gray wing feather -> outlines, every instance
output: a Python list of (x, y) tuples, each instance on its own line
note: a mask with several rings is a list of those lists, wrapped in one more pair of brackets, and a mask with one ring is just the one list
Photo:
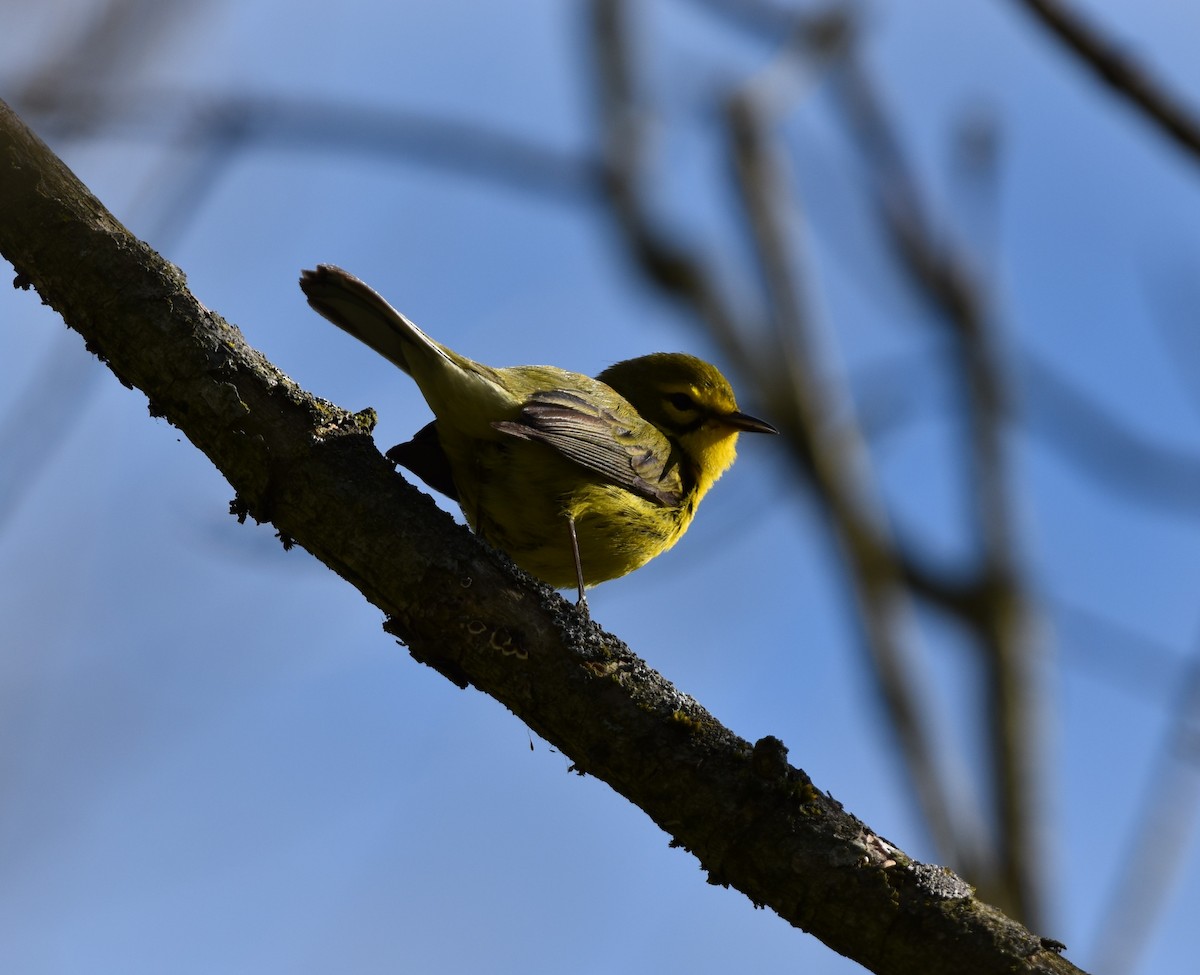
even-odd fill
[(529, 398), (515, 421), (499, 421), (492, 424), (495, 429), (519, 438), (546, 444), (567, 458), (613, 482), (665, 507), (679, 504), (682, 494), (677, 468), (671, 464), (671, 442), (658, 430), (638, 417), (633, 423), (583, 397), (561, 389), (535, 393)]

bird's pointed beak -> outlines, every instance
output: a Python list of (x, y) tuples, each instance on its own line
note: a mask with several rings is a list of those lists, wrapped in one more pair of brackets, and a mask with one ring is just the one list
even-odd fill
[(739, 431), (774, 434), (780, 433), (774, 426), (767, 422), (745, 413), (737, 411), (722, 415), (722, 421), (729, 426)]

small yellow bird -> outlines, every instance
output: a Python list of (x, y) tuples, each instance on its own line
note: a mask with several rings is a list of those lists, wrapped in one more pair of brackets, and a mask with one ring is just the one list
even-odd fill
[(408, 442), (388, 450), (387, 457), (459, 503), (467, 521), (478, 535), (510, 556), (520, 566), (556, 588), (578, 587), (580, 605), (586, 608), (585, 587), (627, 574), (673, 546), (687, 529), (703, 496), (734, 460), (738, 432), (778, 433), (772, 425), (739, 411), (730, 385), (715, 367), (686, 353), (657, 353), (616, 363), (593, 378), (547, 365), (494, 369), (465, 358), (430, 338), (367, 285), (336, 266), (322, 265), (301, 273), (300, 284), (311, 308), (413, 376), (436, 418)]

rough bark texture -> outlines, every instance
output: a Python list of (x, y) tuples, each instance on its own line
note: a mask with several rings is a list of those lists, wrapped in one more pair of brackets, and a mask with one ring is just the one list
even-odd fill
[(700, 861), (713, 883), (728, 884), (877, 973), (1076, 972), (1055, 943), (1036, 936), (973, 896), (971, 888), (949, 871), (917, 863), (880, 838), (787, 762), (787, 750), (773, 737), (753, 745), (735, 735), (570, 605), (490, 551), (394, 473), (369, 438), (373, 415), (348, 413), (303, 391), (246, 343), (241, 333), (190, 295), (181, 272), (128, 233), (6, 106), (0, 103), (0, 251), (16, 268), (18, 286), (34, 287), (123, 382), (146, 393), (153, 414), (164, 416), (209, 457), (231, 483), (245, 512), (273, 524), (357, 588), (389, 616), (388, 629), (408, 645), (413, 656), (463, 686), (472, 685), (500, 701), (586, 772), (602, 779), (637, 805)]

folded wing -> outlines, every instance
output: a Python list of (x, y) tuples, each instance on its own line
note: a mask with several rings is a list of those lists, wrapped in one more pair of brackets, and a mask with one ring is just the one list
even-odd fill
[(571, 461), (644, 498), (665, 507), (677, 506), (683, 498), (683, 486), (678, 463), (669, 440), (655, 427), (644, 420), (630, 407), (620, 411), (609, 410), (582, 396), (564, 390), (548, 390), (535, 393), (528, 398), (516, 420), (493, 422), (494, 429), (512, 436), (546, 444)]

